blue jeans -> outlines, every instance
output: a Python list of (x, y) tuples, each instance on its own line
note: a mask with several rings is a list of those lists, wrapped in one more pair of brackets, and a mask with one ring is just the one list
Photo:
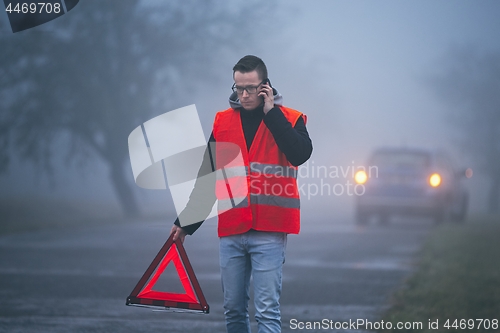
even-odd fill
[(264, 232), (251, 230), (243, 234), (224, 237), (220, 237), (220, 262), (226, 325), (228, 333), (250, 333), (250, 324), (248, 310), (250, 275), (253, 277), (254, 295), (254, 301), (256, 312), (255, 317), (258, 322), (258, 333), (276, 333), (281, 332), (280, 298), (282, 286), (282, 266), (284, 262), (287, 237), (286, 233), (272, 232)]

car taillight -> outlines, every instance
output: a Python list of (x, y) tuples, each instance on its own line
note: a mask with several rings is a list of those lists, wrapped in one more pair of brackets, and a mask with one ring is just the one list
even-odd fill
[(368, 177), (365, 171), (364, 170), (360, 170), (355, 173), (354, 179), (357, 184), (363, 184), (367, 182)]
[(429, 178), (429, 184), (433, 187), (438, 187), (441, 183), (441, 176), (437, 173), (433, 173)]

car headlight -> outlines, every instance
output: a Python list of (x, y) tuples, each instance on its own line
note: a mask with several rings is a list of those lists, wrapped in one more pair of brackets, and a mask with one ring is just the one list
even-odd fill
[(437, 173), (433, 173), (429, 178), (429, 184), (433, 187), (438, 187), (441, 183), (441, 176)]
[(354, 179), (357, 184), (363, 184), (367, 182), (368, 177), (365, 171), (364, 170), (360, 170), (355, 173)]

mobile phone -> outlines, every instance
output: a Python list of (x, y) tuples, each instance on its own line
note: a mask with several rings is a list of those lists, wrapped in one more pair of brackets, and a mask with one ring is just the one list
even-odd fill
[[(271, 85), (271, 83), (269, 79), (267, 78), (263, 80), (262, 85), (266, 84), (267, 83), (271, 89), (273, 89)], [(262, 96), (260, 96), (262, 103), (264, 102), (264, 97)], [(259, 93), (262, 92), (262, 88), (259, 92)]]
[(266, 78), (263, 82), (263, 84), (266, 84), (266, 82), (269, 86), (270, 87), (272, 88), (271, 82), (270, 82), (269, 78)]
[[(270, 80), (267, 78), (263, 80), (262, 85), (266, 84), (266, 83), (268, 84), (270, 88), (272, 88)], [(261, 89), (259, 92), (260, 92), (263, 90)]]

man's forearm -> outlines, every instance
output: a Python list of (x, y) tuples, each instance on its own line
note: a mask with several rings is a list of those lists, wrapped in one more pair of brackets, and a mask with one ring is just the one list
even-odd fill
[(201, 225), (208, 216), (216, 200), (215, 189), (216, 176), (214, 172), (215, 170), (215, 155), (212, 148), (215, 141), (212, 133), (204, 155), (193, 190), (190, 195), (189, 200), (184, 210), (179, 215), (174, 224), (175, 224), (181, 227), (190, 235), (194, 233)]

